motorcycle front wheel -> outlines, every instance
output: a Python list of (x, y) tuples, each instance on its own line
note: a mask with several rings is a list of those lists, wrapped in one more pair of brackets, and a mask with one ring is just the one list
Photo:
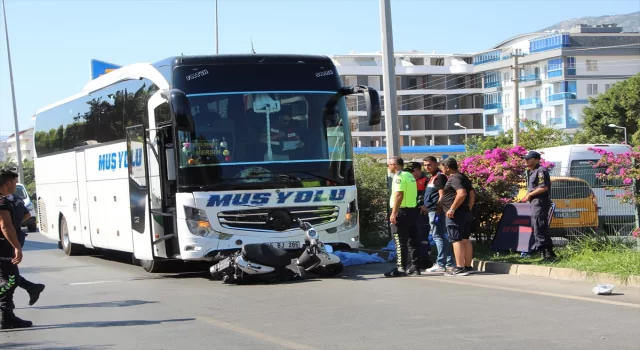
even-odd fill
[(314, 273), (322, 277), (333, 277), (339, 274), (343, 271), (344, 267), (343, 263), (338, 263), (324, 266), (320, 266), (313, 270), (311, 271)]

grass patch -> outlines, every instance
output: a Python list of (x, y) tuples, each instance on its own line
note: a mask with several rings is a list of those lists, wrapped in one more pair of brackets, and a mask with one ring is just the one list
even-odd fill
[(481, 260), (520, 264), (531, 264), (575, 269), (586, 272), (589, 277), (596, 273), (610, 273), (623, 283), (627, 281), (631, 275), (640, 276), (640, 251), (636, 250), (634, 240), (629, 240), (622, 237), (608, 237), (593, 234), (585, 236), (562, 247), (555, 248), (558, 259), (548, 262), (542, 260), (539, 256), (527, 257), (521, 257), (520, 253), (500, 252), (491, 251), (489, 245), (478, 245), (474, 247), (474, 258)]

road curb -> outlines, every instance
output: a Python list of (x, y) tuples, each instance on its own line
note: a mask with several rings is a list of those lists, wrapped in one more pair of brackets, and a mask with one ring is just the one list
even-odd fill
[[(602, 284), (610, 284), (636, 288), (640, 288), (640, 276), (632, 276), (626, 281), (621, 281), (612, 274), (608, 273), (590, 273), (573, 269), (539, 265), (506, 263), (480, 260), (473, 260), (473, 267), (478, 271), (497, 274), (504, 274), (530, 276), (543, 277), (557, 280), (587, 282)], [(387, 251), (367, 249), (358, 250), (370, 254), (376, 254), (387, 261), (391, 252)]]
[(601, 284), (607, 284), (622, 285), (627, 287), (640, 288), (640, 276), (632, 276), (626, 281), (619, 280), (615, 275), (608, 273), (590, 273), (573, 269), (547, 266), (524, 264), (515, 264), (486, 261), (474, 260), (474, 267), (479, 271), (501, 274), (521, 275), (541, 277), (549, 278), (558, 280), (591, 282)]

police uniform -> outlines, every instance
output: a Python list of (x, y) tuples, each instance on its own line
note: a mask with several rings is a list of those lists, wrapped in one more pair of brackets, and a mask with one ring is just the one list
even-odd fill
[[(24, 321), (15, 316), (14, 312), (15, 306), (13, 300), (13, 295), (21, 280), (18, 265), (11, 263), (14, 256), (14, 249), (10, 242), (5, 238), (4, 234), (0, 231), (0, 329), (5, 329), (29, 327), (33, 324), (29, 321)], [(0, 195), (0, 210), (9, 212), (14, 228), (19, 224), (15, 223), (13, 203), (4, 195)]]
[[(528, 198), (531, 205), (531, 221), (535, 242), (533, 251), (542, 253), (545, 258), (554, 257), (553, 246), (552, 240), (549, 233), (549, 215), (552, 203), (550, 196), (551, 190), (551, 185), (550, 176), (548, 170), (544, 167), (538, 165), (532, 170), (527, 170), (527, 177), (528, 183), (527, 190), (529, 194), (538, 188), (547, 187), (546, 191), (538, 195)], [(535, 158), (539, 159), (540, 155), (536, 152), (531, 151), (524, 158), (526, 159)]]
[(410, 172), (402, 171), (395, 174), (392, 181), (392, 192), (390, 200), (390, 206), (393, 210), (395, 203), (395, 196), (396, 192), (403, 192), (403, 199), (397, 213), (396, 224), (392, 226), (391, 230), (395, 241), (397, 257), (397, 271), (401, 273), (408, 267), (411, 272), (419, 272), (418, 236), (417, 221), (419, 214), (419, 208), (417, 208), (417, 185), (414, 177)]

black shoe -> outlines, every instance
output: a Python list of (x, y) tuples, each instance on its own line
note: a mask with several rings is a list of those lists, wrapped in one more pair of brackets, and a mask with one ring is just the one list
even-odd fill
[(472, 266), (467, 266), (469, 267), (464, 267), (465, 271), (469, 274), (474, 274), (476, 272)]
[(45, 289), (45, 285), (41, 284), (36, 284), (28, 291), (29, 297), (30, 295), (29, 305), (31, 306), (35, 304), (39, 299), (40, 295), (44, 290)]
[(385, 277), (402, 277), (406, 276), (406, 272), (404, 271), (400, 271), (399, 269), (395, 268), (394, 269), (384, 274)]
[(28, 328), (34, 324), (30, 321), (23, 320), (14, 315), (9, 313), (6, 313), (1, 316), (0, 323), (0, 329), (4, 330), (5, 329), (13, 329)]
[(469, 275), (469, 273), (466, 269), (458, 267), (454, 267), (456, 268), (453, 268), (444, 273), (445, 276), (465, 276)]
[(419, 268), (417, 267), (412, 267), (414, 268), (410, 268), (407, 272), (407, 275), (410, 276), (417, 276), (421, 275), (421, 272)]

